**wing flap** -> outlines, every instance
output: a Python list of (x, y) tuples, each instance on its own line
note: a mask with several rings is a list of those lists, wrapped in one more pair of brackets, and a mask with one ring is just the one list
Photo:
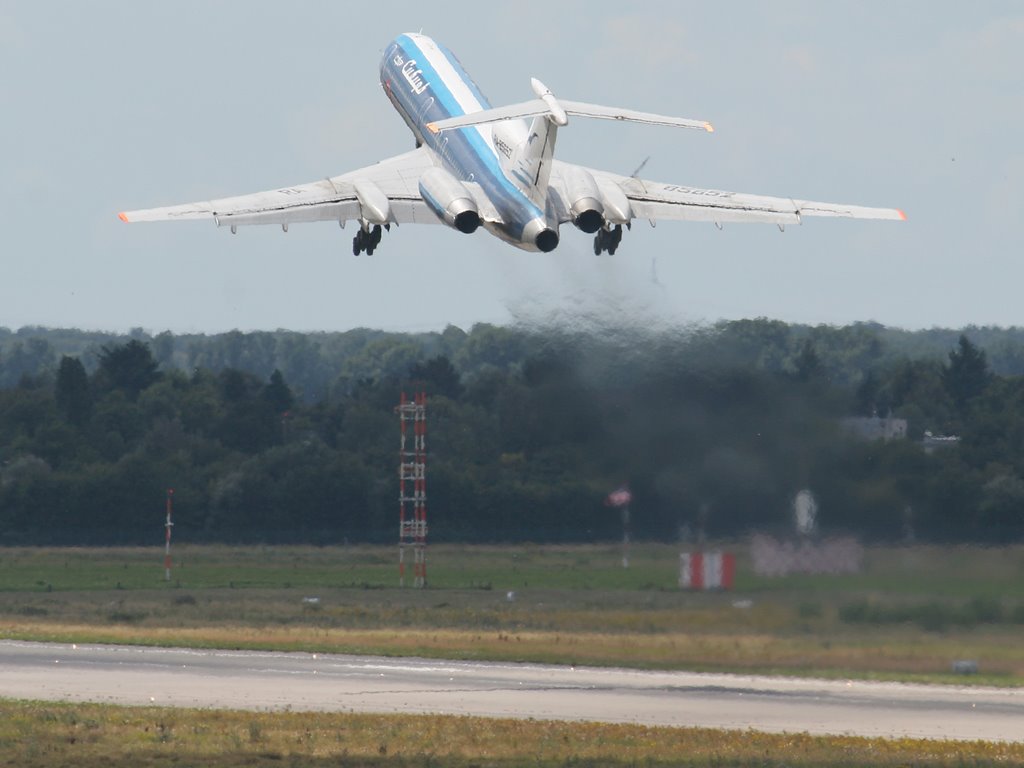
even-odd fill
[(218, 226), (234, 226), (305, 223), (317, 221), (331, 221), (342, 222), (359, 218), (359, 204), (356, 199), (317, 203), (300, 207), (296, 207), (213, 214)]
[(360, 219), (360, 206), (353, 185), (355, 179), (372, 181), (388, 197), (393, 221), (397, 223), (433, 223), (437, 221), (419, 196), (418, 181), (422, 172), (434, 164), (425, 149), (421, 148), (362, 169), (324, 180), (263, 192), (208, 201), (123, 212), (118, 215), (121, 220), (129, 223), (144, 222), (212, 219), (220, 226), (239, 226), (269, 224), (283, 225), (319, 221), (346, 221)]
[[(182, 220), (212, 218), (219, 221), (230, 218), (235, 225), (253, 223), (282, 223), (317, 220), (329, 217), (315, 213), (333, 205), (345, 202), (337, 187), (328, 180), (270, 191), (203, 202), (130, 212), (121, 215), (122, 220), (130, 222)], [(350, 201), (355, 199), (350, 189), (345, 196)]]
[(807, 216), (838, 217), (860, 219), (893, 220), (906, 221), (906, 215), (902, 210), (891, 208), (880, 208), (797, 200), (795, 202), (802, 215)]
[(587, 169), (597, 179), (615, 184), (625, 193), (635, 218), (657, 220), (706, 221), (717, 223), (756, 222), (782, 224), (798, 224), (805, 216), (814, 216), (884, 220), (906, 220), (905, 214), (899, 209), (870, 207), (792, 199), (660, 183)]
[(636, 218), (654, 221), (663, 220), (696, 221), (710, 222), (719, 224), (730, 223), (755, 222), (781, 224), (798, 224), (801, 217), (794, 211), (783, 211), (767, 209), (755, 206), (721, 205), (707, 200), (685, 201), (672, 201), (629, 197)]
[(118, 214), (119, 218), (126, 223), (199, 219), (207, 219), (213, 216), (212, 202), (197, 202), (188, 204), (122, 212)]

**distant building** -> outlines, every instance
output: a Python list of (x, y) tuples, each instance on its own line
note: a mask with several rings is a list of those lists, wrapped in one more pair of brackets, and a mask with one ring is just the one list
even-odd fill
[(934, 435), (931, 431), (925, 431), (922, 440), (922, 444), (926, 453), (931, 453), (938, 449), (953, 447), (959, 444), (960, 440), (959, 436)]
[(849, 433), (864, 440), (901, 440), (907, 438), (907, 419), (888, 417), (883, 418), (876, 415), (869, 417), (850, 417), (842, 419), (840, 423), (843, 429)]

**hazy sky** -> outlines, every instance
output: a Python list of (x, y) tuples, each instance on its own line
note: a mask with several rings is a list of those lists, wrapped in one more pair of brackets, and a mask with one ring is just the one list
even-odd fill
[[(0, 260), (0, 325), (215, 332), (236, 329), (342, 330), (362, 326), (414, 331), (555, 317), (561, 323), (629, 318), (645, 323), (768, 317), (813, 324), (873, 320), (905, 328), (1024, 323), (1024, 4), (1017, 2), (696, 3), (534, 2), (475, 4), (471, 13), (420, 3), (269, 2), (57, 2), (0, 0)], [(906, 224), (812, 219), (781, 234), (774, 226), (637, 222), (614, 257), (593, 257), (590, 236), (563, 226), (561, 246), (550, 255), (521, 252), (480, 231), (470, 237), (439, 226), (392, 229), (373, 258), (351, 256), (352, 226), (243, 227), (235, 237), (207, 222), (125, 225), (117, 211), (252, 192), (332, 176), (412, 148), (413, 138), (380, 89), (377, 68), (382, 49), (397, 33), (422, 30), (452, 49), (494, 105), (528, 99), (533, 75), (567, 98), (711, 120), (715, 134), (575, 119), (558, 134), (558, 157), (628, 174), (649, 155), (644, 177), (666, 182), (808, 199), (905, 208)]]

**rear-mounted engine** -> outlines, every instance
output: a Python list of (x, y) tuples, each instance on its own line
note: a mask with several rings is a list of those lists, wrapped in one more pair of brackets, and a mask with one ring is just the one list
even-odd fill
[(447, 171), (439, 167), (428, 169), (422, 176), (419, 183), (419, 190), (421, 197), (434, 214), (445, 224), (467, 234), (472, 233), (480, 226), (480, 217), (476, 203), (468, 189)]

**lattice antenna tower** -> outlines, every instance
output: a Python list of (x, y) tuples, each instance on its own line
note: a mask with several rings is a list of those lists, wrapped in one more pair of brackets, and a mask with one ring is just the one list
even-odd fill
[(415, 393), (412, 401), (408, 399), (403, 391), (398, 409), (401, 428), (400, 463), (399, 471), (400, 485), (399, 565), (400, 585), (405, 587), (405, 562), (407, 549), (412, 550), (413, 568), (413, 586), (419, 588), (426, 587), (426, 546), (427, 530), (426, 503), (426, 392)]

